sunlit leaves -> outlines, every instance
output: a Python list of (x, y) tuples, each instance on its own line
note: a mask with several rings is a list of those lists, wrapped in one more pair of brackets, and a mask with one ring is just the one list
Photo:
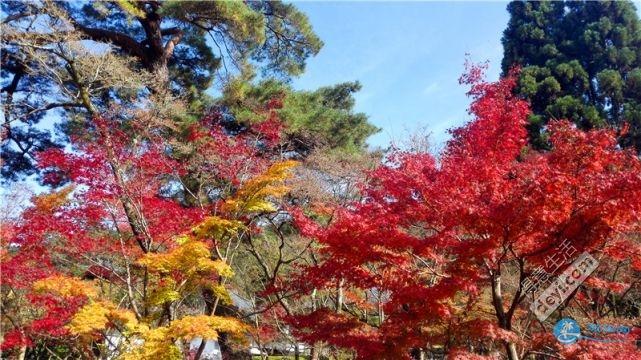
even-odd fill
[(37, 281), (33, 284), (33, 288), (36, 293), (51, 294), (59, 296), (63, 298), (74, 297), (84, 297), (93, 298), (97, 296), (96, 290), (92, 284), (74, 277), (59, 275), (55, 275)]
[(118, 6), (122, 8), (122, 10), (129, 14), (129, 15), (141, 18), (145, 18), (146, 15), (144, 11), (139, 8), (134, 1), (128, 0), (117, 0), (116, 2)]
[(224, 209), (229, 212), (234, 213), (251, 213), (272, 212), (277, 209), (270, 201), (271, 198), (278, 199), (288, 192), (288, 188), (283, 183), (290, 175), (290, 170), (298, 164), (294, 161), (283, 161), (270, 166), (267, 171), (246, 181), (236, 193), (234, 197), (226, 201)]
[(210, 239), (221, 240), (231, 236), (237, 235), (242, 230), (246, 228), (242, 221), (225, 219), (217, 216), (212, 216), (206, 218), (192, 230), (193, 235), (198, 239)]
[(197, 316), (187, 316), (173, 322), (170, 326), (170, 330), (171, 336), (177, 339), (191, 340), (196, 337), (207, 339), (217, 339), (220, 332), (225, 332), (237, 336), (241, 336), (247, 327), (239, 320), (232, 318), (221, 317), (215, 316), (199, 315)]
[(142, 341), (132, 341), (130, 347), (122, 357), (125, 360), (130, 360), (147, 359), (151, 360), (160, 359), (183, 359), (182, 354), (179, 348), (176, 344), (180, 340), (188, 342), (194, 338), (209, 339), (214, 340), (218, 339), (220, 333), (225, 333), (241, 341), (248, 327), (235, 318), (201, 315), (195, 316), (186, 316), (180, 319), (174, 321), (169, 325), (151, 329), (145, 326), (140, 326), (137, 330), (137, 335), (133, 338), (138, 338)]
[(139, 330), (140, 341), (134, 342), (121, 357), (124, 360), (155, 360), (160, 359), (175, 360), (179, 360), (183, 358), (180, 349), (170, 338), (170, 329), (166, 327), (161, 327), (150, 329), (147, 327), (141, 327)]
[(214, 276), (218, 276), (228, 278), (234, 275), (230, 266), (222, 260), (212, 260), (211, 252), (205, 243), (188, 238), (172, 250), (166, 253), (148, 253), (138, 260), (138, 264), (145, 266), (150, 273), (159, 275), (151, 290), (148, 302), (154, 305), (159, 305), (178, 301), (186, 293), (199, 287), (216, 289), (223, 299), (230, 299), (225, 286), (213, 284)]
[(65, 204), (68, 200), (67, 198), (73, 190), (73, 186), (67, 186), (57, 191), (39, 196), (35, 197), (33, 201), (36, 207), (40, 211), (45, 212), (49, 212)]
[(95, 335), (110, 328), (114, 328), (121, 332), (131, 331), (135, 329), (138, 324), (134, 314), (127, 310), (117, 309), (115, 305), (106, 301), (95, 301), (83, 306), (73, 317), (68, 327), (72, 334), (90, 338)]
[[(527, 147), (528, 104), (512, 94), (518, 74), (515, 70), (496, 83), (483, 82), (483, 68), (474, 67), (460, 80), (470, 86), (472, 122), (452, 131), (452, 137), (438, 157), (423, 152), (399, 151), (388, 156), (387, 161), (370, 174), (370, 180), (362, 186), (363, 198), (333, 212), (329, 224), (304, 216), (300, 210), (292, 214), (302, 234), (319, 241), (318, 264), (302, 267), (301, 274), (289, 283), (289, 288), (308, 293), (322, 293), (337, 299), (308, 314), (294, 315), (290, 321), (298, 335), (309, 342), (323, 341), (356, 351), (358, 358), (397, 359), (429, 342), (455, 356), (468, 358), (494, 351), (502, 351), (508, 342), (520, 350), (539, 349), (540, 343), (529, 340), (535, 330), (526, 328), (530, 322), (519, 282), (547, 263), (565, 240), (579, 252), (606, 253), (598, 270), (584, 286), (591, 289), (583, 297), (583, 307), (595, 307), (590, 317), (598, 318), (614, 307), (606, 296), (621, 296), (634, 273), (630, 268), (639, 265), (636, 240), (641, 211), (641, 161), (632, 152), (620, 150), (613, 131), (581, 131), (568, 121), (553, 121), (547, 129), (552, 147), (551, 151), (539, 152)], [(581, 311), (571, 301), (563, 312), (581, 315)], [(496, 290), (496, 279), (500, 279), (500, 294)], [(614, 275), (616, 280), (599, 280)]]
[(231, 271), (228, 266), (220, 261), (211, 260), (211, 254), (206, 244), (199, 241), (187, 241), (168, 253), (147, 253), (137, 262), (141, 265), (146, 266), (149, 271), (162, 274), (170, 274), (174, 272), (178, 272), (188, 277), (215, 272), (222, 276), (229, 276)]

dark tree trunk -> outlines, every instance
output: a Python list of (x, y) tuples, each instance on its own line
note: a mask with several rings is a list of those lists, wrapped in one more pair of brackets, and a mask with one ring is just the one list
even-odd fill
[[(221, 352), (222, 360), (251, 360), (251, 356), (248, 350), (244, 349), (237, 351), (232, 348), (228, 333), (220, 333), (219, 336), (218, 342)], [(206, 314), (221, 316), (235, 316), (236, 314), (233, 307), (228, 306), (220, 306), (220, 304), (216, 302), (216, 298), (212, 291), (206, 288), (203, 292), (203, 296), (205, 303)], [(195, 360), (200, 359), (204, 350), (206, 344), (206, 340), (202, 340), (196, 353)]]
[(245, 349), (241, 351), (237, 351), (232, 348), (229, 338), (228, 334), (222, 333), (219, 337), (218, 342), (220, 347), (222, 358), (224, 360), (251, 360), (251, 356), (249, 352)]

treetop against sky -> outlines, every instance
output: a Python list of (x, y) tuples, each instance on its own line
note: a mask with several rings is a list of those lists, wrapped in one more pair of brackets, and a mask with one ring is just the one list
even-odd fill
[[(283, 354), (294, 359), (417, 360), (426, 358), (535, 360), (552, 358), (593, 360), (641, 358), (641, 114), (641, 22), (631, 2), (394, 3), (287, 3), (275, 1), (37, 1), (2, 1), (2, 176), (3, 201), (0, 217), (0, 348), (3, 358), (40, 359), (200, 360), (214, 355), (227, 360)], [(427, 141), (418, 125), (435, 134)]]
[[(363, 84), (363, 90), (356, 94), (356, 109), (369, 115), (372, 123), (381, 128), (381, 132), (371, 137), (369, 143), (374, 146), (386, 147), (392, 142), (402, 143), (402, 138), (423, 128), (432, 133), (431, 141), (440, 146), (449, 136), (445, 130), (463, 123), (469, 118), (465, 110), (470, 101), (465, 97), (465, 89), (458, 84), (457, 80), (463, 70), (464, 58), (468, 53), (475, 62), (489, 60), (488, 79), (497, 79), (501, 71), (500, 67), (503, 54), (501, 37), (509, 19), (506, 1), (402, 2), (385, 1), (381, 2), (302, 2), (296, 4), (308, 15), (315, 30), (325, 42), (323, 50), (308, 62), (306, 72), (294, 81), (295, 86), (304, 90), (337, 82), (357, 80)], [(637, 12), (641, 16), (641, 2), (635, 1)]]

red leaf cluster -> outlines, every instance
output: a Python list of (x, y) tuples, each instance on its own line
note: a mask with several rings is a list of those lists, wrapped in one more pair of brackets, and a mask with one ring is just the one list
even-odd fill
[[(370, 181), (363, 185), (363, 200), (338, 210), (329, 226), (321, 226), (298, 212), (294, 217), (302, 234), (317, 239), (320, 245), (321, 263), (301, 269), (301, 275), (289, 285), (302, 291), (324, 290), (333, 295), (338, 287), (359, 292), (363, 298), (376, 299), (385, 317), (373, 319), (359, 315), (357, 303), (346, 299), (340, 310), (335, 306), (296, 317), (290, 322), (307, 342), (324, 341), (333, 345), (355, 350), (361, 359), (391, 359), (427, 344), (445, 344), (455, 350), (458, 335), (460, 345), (490, 337), (508, 343), (519, 339), (506, 323), (515, 319), (515, 310), (528, 310), (518, 286), (497, 306), (497, 294), (489, 295), (493, 280), (509, 267), (526, 277), (548, 261), (550, 256), (566, 256), (564, 265), (573, 257), (558, 250), (564, 240), (575, 249), (575, 256), (584, 251), (593, 253), (607, 248), (612, 257), (631, 258), (611, 245), (638, 225), (641, 214), (641, 162), (635, 154), (618, 148), (614, 132), (607, 130), (579, 131), (568, 121), (554, 121), (549, 128), (552, 150), (539, 153), (527, 147), (527, 118), (530, 113), (528, 104), (512, 94), (518, 74), (516, 70), (494, 84), (481, 81), (482, 69), (473, 68), (461, 81), (470, 85), (472, 122), (451, 132), (452, 138), (438, 157), (424, 153), (394, 152), (383, 165), (370, 174)], [(460, 337), (465, 327), (458, 327), (448, 336), (442, 329), (461, 315), (460, 296), (487, 303), (490, 318), (494, 317), (494, 336), (485, 331), (468, 333), (466, 340)], [(487, 325), (486, 316), (468, 314), (478, 326)], [(624, 284), (607, 283), (612, 290), (622, 291)], [(638, 267), (640, 257), (637, 251), (631, 260)], [(565, 266), (558, 266), (552, 272), (564, 270)], [(386, 351), (392, 343), (395, 351)]]

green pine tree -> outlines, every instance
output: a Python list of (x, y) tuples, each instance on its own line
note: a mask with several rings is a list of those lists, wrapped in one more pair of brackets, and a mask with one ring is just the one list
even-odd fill
[(504, 73), (514, 66), (522, 66), (520, 82), (517, 91), (531, 102), (533, 114), (530, 118), (529, 130), (532, 144), (539, 148), (547, 148), (545, 126), (550, 119), (570, 119), (583, 129), (611, 126), (622, 130), (628, 126), (627, 132), (622, 132), (620, 141), (623, 146), (633, 146), (641, 152), (641, 23), (634, 4), (628, 1), (570, 1), (552, 2), (514, 1), (506, 7), (511, 16), (503, 37), (504, 55), (502, 66)]
[[(264, 77), (284, 80), (303, 72), (307, 58), (318, 53), (323, 43), (315, 34), (306, 16), (293, 5), (277, 1), (134, 1), (130, 0), (65, 2), (47, 0), (38, 2), (2, 1), (2, 57), (1, 90), (4, 120), (2, 146), (2, 176), (15, 181), (23, 174), (34, 174), (34, 153), (52, 146), (64, 146), (63, 142), (55, 142), (48, 130), (37, 123), (49, 114), (56, 112), (64, 127), (63, 135), (83, 130), (86, 117), (104, 113), (115, 106), (124, 109), (152, 108), (163, 117), (185, 122), (194, 121), (214, 102), (205, 91), (213, 87), (224, 88), (228, 80), (240, 72), (259, 71)], [(176, 103), (185, 104), (178, 109)]]

